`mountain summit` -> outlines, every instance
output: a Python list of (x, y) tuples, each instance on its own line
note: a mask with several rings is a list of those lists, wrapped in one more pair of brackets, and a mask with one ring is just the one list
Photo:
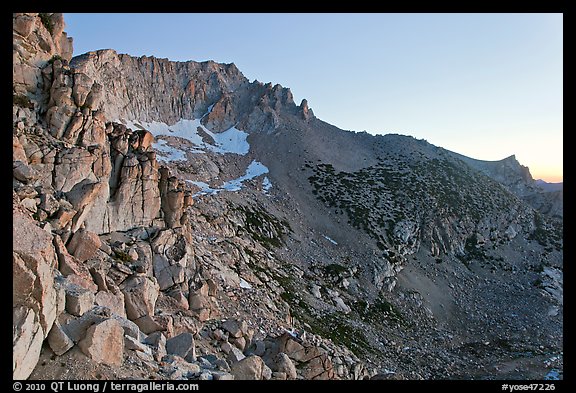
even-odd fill
[(513, 156), (497, 162), (478, 161), (408, 136), (393, 134), (378, 136), (341, 130), (316, 117), (305, 99), (297, 106), (289, 88), (247, 80), (234, 64), (135, 57), (108, 49), (72, 57), (72, 40), (66, 36), (62, 14), (13, 14), (13, 375), (14, 379), (485, 379), (537, 379), (562, 374), (563, 262), (562, 199), (537, 187), (528, 171)]

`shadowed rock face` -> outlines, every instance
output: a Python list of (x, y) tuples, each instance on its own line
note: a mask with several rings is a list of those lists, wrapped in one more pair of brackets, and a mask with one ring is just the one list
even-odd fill
[(204, 123), (212, 130), (216, 132), (227, 130), (236, 124), (241, 129), (254, 129), (271, 132), (278, 126), (282, 111), (301, 112), (306, 120), (314, 116), (306, 103), (300, 108), (295, 106), (290, 90), (277, 85), (263, 84), (257, 81), (250, 83), (237, 68), (234, 64), (221, 64), (210, 61), (198, 63), (194, 61), (177, 62), (145, 56), (138, 58), (123, 54), (118, 54), (113, 50), (100, 50), (75, 57), (71, 63), (77, 72), (87, 75), (99, 86), (103, 86), (103, 100), (98, 108), (105, 112), (109, 120), (136, 120), (144, 122), (162, 122), (171, 125), (182, 119), (196, 119), (206, 114), (211, 106), (211, 112), (205, 116)]
[(550, 217), (561, 218), (563, 215), (563, 201), (562, 192), (554, 192), (541, 188), (533, 178), (528, 167), (524, 166), (519, 163), (514, 155), (498, 161), (487, 161), (477, 160), (454, 153), (452, 153), (473, 168), (478, 170), (505, 186), (510, 191), (535, 209)]
[(209, 105), (221, 98), (223, 94), (231, 92), (248, 83), (247, 79), (243, 76), (234, 64), (219, 64), (212, 61), (200, 63), (192, 61), (186, 62), (172, 62), (168, 60), (145, 56), (137, 58), (122, 54), (118, 54), (113, 50), (101, 50), (75, 57), (71, 63), (74, 68), (102, 84), (105, 99), (101, 106), (110, 119), (138, 119), (142, 121), (161, 121), (171, 124), (182, 118), (187, 119), (197, 118), (206, 112)]
[[(13, 326), (13, 377), (41, 379), (125, 378), (194, 379), (348, 379), (540, 378), (552, 367), (561, 369), (563, 302), (561, 192), (543, 194), (532, 186), (531, 174), (512, 157), (493, 163), (474, 160), (410, 137), (391, 134), (379, 136), (343, 131), (316, 118), (306, 99), (296, 106), (289, 88), (247, 80), (233, 64), (177, 62), (149, 57), (136, 58), (106, 49), (71, 58), (72, 49), (60, 14), (14, 14), (13, 195)], [(517, 372), (501, 366), (515, 361)], [(195, 128), (170, 132), (189, 123)], [(162, 133), (154, 126), (164, 122)]]

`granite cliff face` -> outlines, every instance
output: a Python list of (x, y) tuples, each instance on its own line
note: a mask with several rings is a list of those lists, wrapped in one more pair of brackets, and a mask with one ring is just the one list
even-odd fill
[[(250, 83), (237, 68), (234, 64), (220, 64), (210, 61), (200, 63), (192, 61), (184, 62), (177, 62), (151, 57), (143, 57), (137, 58), (117, 53), (113, 50), (100, 50), (75, 57), (71, 64), (77, 71), (84, 74), (104, 87), (104, 97), (99, 108), (105, 112), (109, 120), (138, 120), (142, 122), (161, 122), (171, 125), (182, 119), (197, 119), (207, 113), (204, 123), (212, 130), (219, 132), (236, 125), (242, 129), (256, 128), (267, 131), (272, 131), (277, 127), (282, 111), (297, 112), (290, 90), (277, 85), (263, 84), (257, 81)], [(302, 108), (303, 116), (309, 117), (307, 103)]]
[[(105, 49), (72, 58), (72, 42), (65, 33), (61, 14), (13, 14), (13, 96), (13, 377), (20, 379), (134, 378), (187, 379), (540, 378), (552, 368), (562, 368), (562, 210), (544, 202), (528, 171), (512, 157), (496, 163), (480, 162), (403, 135), (375, 136), (341, 130), (316, 118), (305, 100), (296, 106), (289, 88), (247, 80), (233, 64), (177, 62), (149, 57), (136, 58)], [(518, 362), (517, 371), (498, 371), (504, 362)]]

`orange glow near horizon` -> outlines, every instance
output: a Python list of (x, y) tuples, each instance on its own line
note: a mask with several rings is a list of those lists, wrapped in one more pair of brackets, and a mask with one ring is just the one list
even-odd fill
[(541, 179), (549, 183), (558, 183), (563, 182), (563, 174), (561, 173), (559, 174), (555, 173), (551, 173), (547, 171), (539, 172), (534, 171), (534, 173), (532, 173), (532, 177), (536, 180), (537, 179)]

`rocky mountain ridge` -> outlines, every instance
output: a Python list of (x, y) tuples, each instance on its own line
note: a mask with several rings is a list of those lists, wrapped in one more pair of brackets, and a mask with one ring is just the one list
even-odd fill
[(513, 193), (525, 201), (537, 210), (551, 217), (561, 218), (563, 215), (563, 198), (561, 193), (552, 194), (543, 189), (539, 186), (538, 182), (533, 179), (528, 167), (524, 166), (519, 163), (514, 155), (498, 161), (485, 161), (472, 159), (461, 155), (455, 154), (461, 159), (469, 165), (485, 174), (505, 186)]
[[(552, 367), (561, 368), (562, 336), (562, 223), (539, 213), (520, 199), (526, 196), (511, 192), (518, 176), (483, 168), (467, 158), (409, 137), (394, 135), (378, 136), (342, 131), (314, 117), (305, 100), (297, 107), (288, 88), (248, 81), (233, 64), (176, 62), (148, 57), (136, 58), (107, 49), (74, 57), (61, 14), (14, 14), (13, 207), (13, 378), (331, 379), (394, 378), (491, 378), (504, 361), (528, 364), (507, 376), (534, 376)], [(549, 321), (542, 323), (535, 309), (547, 313)]]

